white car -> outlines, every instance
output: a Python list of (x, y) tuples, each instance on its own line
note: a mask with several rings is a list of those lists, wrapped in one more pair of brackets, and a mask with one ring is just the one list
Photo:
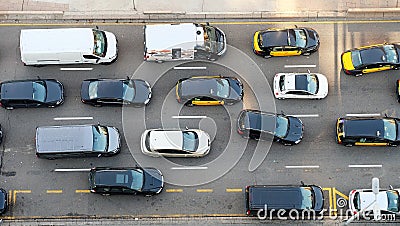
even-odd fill
[(326, 97), (328, 93), (328, 82), (327, 78), (323, 75), (318, 73), (309, 73), (279, 73), (275, 75), (274, 80), (274, 94), (277, 99), (287, 99), (291, 98), (302, 99), (322, 99)]
[[(375, 195), (371, 189), (358, 189), (356, 190), (352, 190), (349, 195), (349, 209), (355, 214), (363, 209), (367, 212), (373, 211), (374, 204), (370, 205), (375, 199)], [(399, 193), (400, 189), (391, 189), (389, 190), (380, 190), (377, 196), (377, 203), (382, 213), (400, 213)]]
[(141, 137), (141, 149), (144, 154), (155, 157), (163, 156), (166, 157), (202, 157), (208, 154), (210, 149), (210, 136), (205, 132), (201, 130), (197, 129), (189, 129), (185, 130), (173, 129), (169, 130), (159, 129), (151, 129), (144, 132)]

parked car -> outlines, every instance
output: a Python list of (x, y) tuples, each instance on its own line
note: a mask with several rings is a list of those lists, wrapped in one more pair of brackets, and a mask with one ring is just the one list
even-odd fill
[(64, 89), (62, 84), (58, 81), (54, 79), (42, 79), (38, 78), (33, 80), (15, 80), (3, 82), (0, 85), (0, 102), (1, 106), (7, 109), (21, 108), (42, 107), (56, 107), (60, 105), (64, 102)]
[(323, 75), (318, 73), (309, 73), (279, 73), (275, 75), (274, 80), (274, 94), (277, 99), (287, 99), (291, 98), (302, 99), (321, 99), (325, 98), (328, 94), (328, 82), (327, 78)]
[(341, 62), (343, 70), (345, 74), (359, 76), (364, 74), (369, 73), (387, 70), (393, 69), (397, 70), (400, 66), (400, 45), (396, 44), (385, 43), (383, 44), (379, 44), (366, 46), (352, 49), (348, 50), (341, 54)]
[(274, 56), (286, 56), (309, 55), (312, 53), (317, 51), (320, 45), (319, 35), (316, 31), (310, 28), (302, 27), (297, 27), (293, 29), (289, 28), (271, 28), (264, 30), (256, 31), (253, 38), (253, 50), (255, 54), (267, 58)]
[(0, 189), (0, 214), (4, 214), (8, 209), (8, 194), (5, 189), (1, 188)]
[[(368, 212), (372, 212), (374, 205), (369, 205), (375, 201), (375, 195), (372, 191), (372, 189), (355, 189), (350, 192), (349, 197), (349, 209), (355, 214), (362, 210)], [(400, 197), (399, 195), (400, 189), (394, 189), (392, 188), (388, 190), (379, 190), (377, 197), (377, 203), (382, 214), (400, 214)]]
[(83, 103), (88, 104), (95, 106), (112, 105), (123, 105), (144, 106), (148, 104), (151, 98), (152, 94), (151, 88), (149, 83), (143, 80), (137, 79), (128, 79), (90, 79), (82, 81), (81, 90), (81, 99)]
[(141, 137), (141, 149), (144, 154), (156, 157), (162, 156), (167, 157), (202, 157), (208, 154), (210, 150), (210, 136), (205, 132), (201, 130), (197, 129), (175, 130), (151, 129), (144, 132)]
[(107, 167), (95, 167), (90, 170), (89, 177), (89, 188), (92, 193), (97, 193), (105, 195), (110, 194), (132, 194), (130, 195), (142, 194), (148, 196), (159, 194), (162, 190), (164, 185), (164, 179), (162, 173), (158, 170), (154, 168), (130, 167), (109, 168)]
[(236, 78), (232, 77), (216, 76), (195, 76), (195, 77), (180, 79), (176, 86), (176, 98), (179, 103), (183, 103), (187, 106), (200, 105), (231, 105), (238, 102), (242, 100), (243, 96), (243, 86), (240, 80)]
[(346, 146), (360, 145), (367, 146), (396, 146), (400, 144), (400, 138), (399, 133), (397, 128), (399, 128), (400, 119), (391, 117), (384, 116), (386, 117), (346, 117), (337, 119), (336, 128), (336, 140), (338, 144), (342, 144)]
[(253, 185), (245, 187), (245, 196), (246, 214), (249, 216), (256, 216), (260, 209), (268, 212), (273, 209), (275, 213), (281, 209), (286, 211), (287, 214), (290, 210), (305, 211), (318, 213), (323, 210), (324, 202), (324, 198), (322, 189), (320, 186), (312, 185)]
[(292, 145), (300, 143), (303, 137), (304, 126), (302, 122), (299, 118), (282, 114), (278, 114), (266, 112), (255, 110), (245, 109), (240, 112), (237, 123), (238, 127), (238, 132), (242, 137), (247, 138), (259, 140), (265, 140), (269, 138), (267, 137), (273, 136), (273, 141), (281, 143), (285, 145)]

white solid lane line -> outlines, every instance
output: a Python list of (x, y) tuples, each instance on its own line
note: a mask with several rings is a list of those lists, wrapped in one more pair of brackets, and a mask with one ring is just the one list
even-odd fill
[(207, 118), (207, 116), (172, 116), (172, 118), (177, 119), (196, 119)]
[(369, 114), (346, 114), (346, 116), (351, 117), (368, 117), (381, 116), (381, 114), (379, 113), (373, 113)]
[(382, 168), (382, 165), (348, 165), (349, 168)]
[(314, 67), (315, 69), (316, 65), (284, 65), (284, 68), (309, 68)]
[(175, 67), (172, 69), (179, 70), (204, 70), (208, 67)]
[(61, 71), (89, 71), (93, 70), (93, 68), (60, 68)]
[(68, 120), (93, 120), (93, 117), (57, 117), (55, 118), (53, 119), (57, 121)]
[(310, 168), (319, 168), (319, 165), (305, 165), (303, 166), (285, 166), (286, 169), (295, 169)]
[(289, 115), (287, 116), (300, 117), (319, 117), (319, 115), (317, 114), (300, 114), (298, 115)]
[(201, 170), (208, 169), (208, 167), (200, 167), (195, 166), (191, 167), (172, 167), (171, 169), (186, 170)]

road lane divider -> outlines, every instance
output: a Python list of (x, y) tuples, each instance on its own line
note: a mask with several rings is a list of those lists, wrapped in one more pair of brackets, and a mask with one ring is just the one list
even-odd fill
[(319, 166), (317, 165), (303, 165), (305, 166), (297, 165), (298, 166), (294, 165), (292, 166), (288, 165), (290, 166), (285, 166), (286, 169), (296, 169), (311, 168), (319, 168)]
[(207, 167), (203, 167), (195, 166), (191, 167), (190, 166), (186, 167), (173, 167), (170, 169), (177, 170), (204, 170), (209, 168)]
[(31, 190), (13, 190), (12, 195), (13, 193), (12, 202), (14, 206), (16, 204), (17, 194), (20, 193), (30, 194), (31, 192)]
[(54, 172), (88, 172), (92, 169), (88, 168), (86, 169), (54, 169)]
[(197, 189), (196, 191), (199, 193), (209, 193), (213, 192), (213, 189)]
[(204, 70), (208, 68), (206, 67), (175, 67), (172, 69), (177, 70)]
[(63, 190), (46, 190), (46, 193), (49, 194), (62, 194), (63, 192)]
[(317, 66), (315, 65), (284, 65), (284, 68), (314, 68)]
[(93, 68), (60, 68), (61, 71), (89, 71), (93, 70)]
[(226, 192), (231, 193), (240, 192), (240, 193), (244, 190), (241, 188), (228, 188), (227, 187)]
[(300, 117), (319, 117), (319, 114), (300, 114), (296, 115), (289, 115), (287, 116)]
[(172, 116), (173, 119), (200, 119), (207, 118), (207, 116)]
[(348, 113), (350, 114), (346, 114), (346, 116), (351, 117), (372, 117), (381, 116), (381, 114), (379, 113), (375, 113), (365, 114), (361, 113), (357, 114), (359, 113), (352, 114)]
[(93, 117), (55, 117), (57, 118), (52, 118), (56, 121), (71, 120), (93, 120)]
[(84, 189), (82, 190), (78, 189), (74, 191), (76, 192), (74, 193), (90, 193), (90, 190)]
[(183, 192), (183, 189), (166, 189), (166, 192), (169, 193), (179, 193)]
[(382, 168), (382, 165), (379, 164), (375, 165), (364, 165), (361, 164), (357, 165), (348, 165), (349, 168)]

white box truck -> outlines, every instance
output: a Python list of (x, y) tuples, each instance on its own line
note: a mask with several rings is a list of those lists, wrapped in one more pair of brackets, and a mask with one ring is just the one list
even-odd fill
[(213, 61), (225, 53), (226, 49), (226, 37), (223, 31), (208, 24), (184, 23), (182, 24), (163, 24), (145, 25), (144, 28), (144, 60), (161, 62), (165, 61), (182, 60), (207, 59)]
[(24, 65), (38, 65), (61, 64), (78, 64), (82, 63), (101, 64), (109, 64), (115, 61), (117, 58), (118, 53), (117, 40), (114, 34), (109, 32), (90, 28), (58, 28), (56, 29), (22, 29), (20, 35), (20, 47), (21, 59)]

